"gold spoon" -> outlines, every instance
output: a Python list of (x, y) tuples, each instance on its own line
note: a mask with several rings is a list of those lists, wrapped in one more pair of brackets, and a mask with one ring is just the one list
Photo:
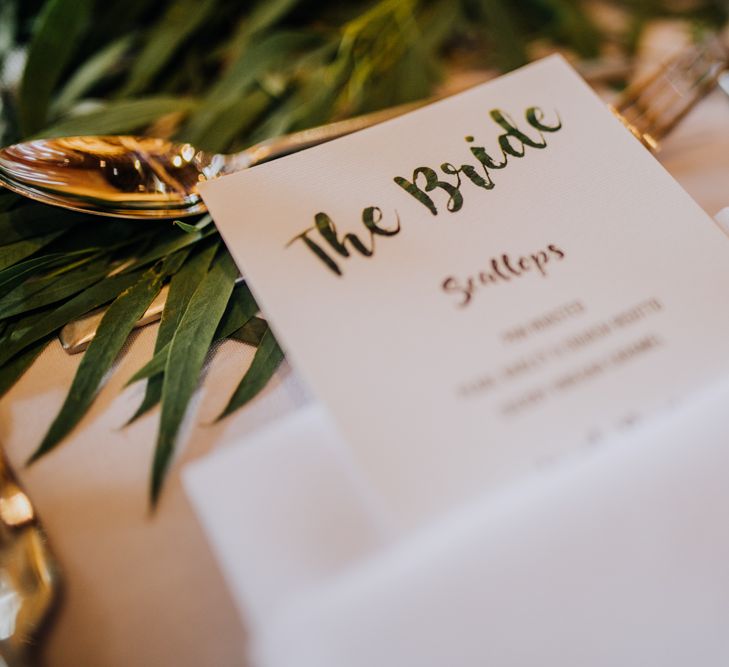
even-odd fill
[(426, 103), (422, 102), (398, 106), (369, 114), (267, 140), (235, 154), (228, 155), (207, 153), (188, 144), (175, 143), (164, 139), (138, 136), (92, 136), (40, 139), (10, 146), (0, 150), (0, 183), (16, 193), (44, 203), (93, 214), (130, 218), (178, 218), (202, 213), (207, 210), (197, 190), (198, 183), (236, 172), (272, 159), (328, 141), (398, 116)]

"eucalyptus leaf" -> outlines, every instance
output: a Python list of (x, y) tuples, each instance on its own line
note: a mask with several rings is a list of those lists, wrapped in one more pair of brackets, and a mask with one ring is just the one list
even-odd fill
[(67, 110), (98, 83), (101, 79), (109, 74), (114, 68), (119, 67), (119, 62), (122, 57), (129, 49), (135, 37), (130, 34), (117, 39), (106, 45), (98, 52), (83, 64), (68, 81), (55, 99), (52, 108), (55, 115), (59, 115)]
[(236, 285), (234, 289), (225, 312), (215, 332), (215, 340), (226, 338), (248, 322), (259, 310), (258, 306), (248, 286), (244, 281)]
[(238, 32), (231, 40), (231, 47), (237, 54), (246, 46), (251, 37), (269, 28), (274, 25), (279, 21), (297, 5), (300, 0), (269, 0), (266, 2), (261, 2), (256, 5), (250, 15), (241, 22)]
[(63, 261), (64, 256), (60, 254), (49, 254), (38, 257), (27, 259), (15, 264), (0, 271), (0, 292), (3, 296), (0, 299), (0, 312), (2, 309), (2, 304), (4, 299), (14, 290), (21, 286), (28, 278), (41, 271), (58, 265)]
[(83, 357), (63, 406), (37, 449), (30, 458), (29, 463), (33, 462), (54, 448), (78, 423), (91, 405), (99, 390), (104, 377), (109, 370), (137, 321), (142, 315), (159, 292), (165, 278), (178, 269), (181, 257), (173, 256), (156, 265), (143, 274), (135, 284), (120, 294), (108, 309), (101, 322), (95, 336)]
[(230, 338), (234, 339), (257, 348), (261, 343), (263, 336), (268, 329), (268, 323), (263, 319), (259, 317), (252, 317), (249, 321), (237, 330), (230, 334)]
[(93, 46), (97, 49), (111, 38), (131, 29), (137, 29), (141, 25), (146, 25), (149, 14), (165, 4), (159, 0), (104, 0), (99, 3), (99, 10), (96, 14), (94, 24), (94, 32), (90, 40)]
[(93, 4), (92, 0), (48, 0), (36, 21), (35, 32), (29, 48), (21, 86), (20, 107), (20, 117), (24, 134), (29, 135), (41, 129), (45, 124), (54, 89), (61, 77), (90, 21)]
[(164, 373), (170, 349), (170, 343), (168, 342), (155, 352), (151, 360), (132, 375), (126, 383), (125, 387), (142, 380), (149, 379)]
[(570, 0), (541, 0), (553, 11), (552, 30), (559, 37), (568, 40), (579, 54), (586, 58), (595, 58), (599, 52), (599, 33), (587, 12)]
[(171, 341), (164, 373), (160, 425), (154, 457), (150, 485), (150, 497), (152, 504), (156, 504), (164, 477), (172, 455), (176, 438), (188, 404), (197, 385), (205, 358), (219, 322), (224, 313), (239, 270), (226, 249), (215, 259), (209, 272), (198, 287), (182, 317)]
[(23, 199), (18, 195), (12, 192), (6, 190), (4, 191), (0, 191), (0, 213), (4, 214), (6, 212), (14, 208), (23, 201), (28, 201)]
[(170, 254), (192, 245), (204, 239), (212, 237), (218, 233), (214, 227), (208, 227), (200, 229), (194, 232), (182, 233), (175, 227), (167, 234), (157, 239), (152, 248), (138, 257), (131, 258), (129, 265), (125, 269), (125, 271), (135, 270)]
[(62, 229), (44, 235), (16, 242), (16, 243), (0, 246), (0, 271), (10, 267), (18, 262), (27, 258), (48, 245), (66, 231), (66, 229)]
[(242, 407), (255, 397), (266, 385), (280, 365), (284, 357), (283, 353), (269, 327), (262, 336), (260, 344), (257, 349), (250, 367), (239, 384), (222, 413), (218, 416), (217, 421), (223, 418)]
[(17, 5), (12, 1), (7, 1), (0, 5), (0, 70), (1, 72), (5, 57), (9, 54), (16, 42), (17, 19)]
[(235, 138), (239, 136), (243, 131), (251, 127), (271, 105), (271, 97), (264, 91), (254, 88), (251, 92), (239, 99), (232, 100), (226, 105), (219, 103), (213, 117), (208, 124), (186, 130), (180, 137), (209, 152), (221, 152), (230, 148)]
[[(258, 307), (247, 285), (243, 284), (236, 285), (227, 306), (224, 314), (219, 323), (214, 335), (214, 342), (228, 337), (245, 325), (258, 311)], [(152, 359), (135, 373), (127, 382), (125, 387), (140, 380), (152, 378), (164, 372), (170, 347), (168, 343), (156, 351)]]
[(218, 121), (220, 116), (226, 114), (231, 106), (236, 103), (252, 84), (269, 68), (290, 58), (293, 51), (310, 46), (314, 38), (311, 33), (296, 31), (281, 31), (254, 44), (243, 52), (220, 79), (212, 86), (202, 105), (192, 114), (180, 136), (194, 144), (207, 135)]
[[(154, 353), (156, 354), (165, 349), (169, 351), (169, 344), (172, 339), (181, 319), (189, 304), (197, 288), (207, 273), (211, 262), (219, 247), (218, 239), (212, 239), (208, 244), (187, 261), (183, 267), (174, 275), (171, 281), (155, 343)], [(163, 378), (156, 374), (149, 378), (142, 403), (128, 423), (132, 423), (161, 401)], [(166, 355), (163, 360), (166, 364)]]
[(213, 221), (210, 214), (206, 214), (194, 224), (187, 223), (180, 220), (175, 220), (174, 223), (177, 227), (188, 233), (193, 233), (201, 231), (206, 228), (208, 228), (206, 234), (212, 232), (212, 228), (209, 228)]
[(205, 20), (215, 8), (216, 0), (178, 0), (169, 4), (167, 10), (159, 22), (149, 32), (145, 46), (136, 59), (128, 81), (120, 94), (124, 96), (134, 95), (145, 90), (183, 44)]
[(119, 294), (130, 287), (140, 279), (141, 272), (121, 274), (107, 278), (82, 291), (72, 298), (49, 312), (44, 313), (29, 327), (17, 329), (5, 340), (0, 348), (0, 365), (4, 364), (15, 354), (48, 335), (53, 333), (70, 322), (107, 303), (119, 296)]
[[(87, 220), (89, 216), (83, 214), (61, 210), (57, 208), (45, 205), (33, 203), (24, 203), (28, 201), (24, 199), (22, 205), (16, 205), (0, 214), (0, 245), (6, 245), (55, 232), (69, 229), (81, 222)], [(13, 194), (7, 203), (18, 204), (17, 197)]]
[(106, 256), (87, 262), (76, 268), (68, 271), (60, 275), (53, 273), (31, 280), (22, 283), (0, 298), (0, 318), (12, 317), (59, 301), (72, 296), (104, 279), (108, 275), (110, 268), (110, 261)]
[(198, 232), (199, 230), (197, 226), (184, 222), (180, 220), (175, 220), (174, 223), (178, 228), (187, 233), (193, 234)]
[(36, 134), (37, 138), (65, 137), (69, 136), (103, 134), (123, 134), (144, 128), (165, 114), (184, 113), (194, 108), (197, 104), (195, 100), (187, 98), (159, 96), (153, 97), (121, 100), (102, 105), (100, 109), (87, 113), (70, 116)]
[(488, 34), (495, 45), (500, 67), (507, 71), (520, 66), (529, 61), (524, 47), (525, 41), (521, 35), (515, 16), (512, 5), (501, 0), (480, 0), (480, 5), (486, 20)]

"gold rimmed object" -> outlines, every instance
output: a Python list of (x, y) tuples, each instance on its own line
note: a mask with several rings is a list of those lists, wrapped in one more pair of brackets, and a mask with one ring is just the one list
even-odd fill
[(726, 48), (718, 38), (712, 38), (682, 51), (646, 77), (642, 77), (630, 85), (610, 108), (630, 131), (651, 151), (657, 151), (663, 138), (681, 121), (696, 104), (715, 88), (720, 78), (727, 70), (728, 57)]

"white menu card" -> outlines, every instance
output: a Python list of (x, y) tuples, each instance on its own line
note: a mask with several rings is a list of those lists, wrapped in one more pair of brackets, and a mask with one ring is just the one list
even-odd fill
[(469, 91), (369, 129), (250, 170), (201, 185), (201, 192), (220, 230), (291, 361), (330, 410), (368, 483), (400, 527), (412, 526), (575, 449), (589, 444), (662, 408), (729, 369), (729, 312), (721, 291), (729, 282), (729, 240), (613, 115), (561, 57), (551, 57)]

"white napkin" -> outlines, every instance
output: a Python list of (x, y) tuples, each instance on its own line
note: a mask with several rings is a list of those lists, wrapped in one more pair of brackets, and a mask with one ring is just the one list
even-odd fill
[(275, 612), (293, 596), (318, 584), (323, 578), (341, 570), (362, 555), (376, 550), (388, 541), (388, 522), (358, 473), (323, 407), (313, 404), (303, 408), (245, 440), (214, 453), (186, 467), (183, 477), (190, 498), (217, 557), (239, 610), (249, 625), (264, 625)]
[[(322, 406), (310, 405), (256, 435), (188, 466), (184, 475), (186, 487), (243, 618), (251, 631), (255, 664), (264, 667), (508, 667), (680, 666), (725, 667), (729, 660), (729, 428), (729, 380), (696, 395), (672, 411), (580, 453), (432, 523), (415, 535), (398, 536), (357, 470)], [(729, 207), (716, 220), (729, 233)]]
[(259, 664), (280, 667), (458, 666), (655, 667), (725, 667), (729, 662), (729, 433), (729, 381), (660, 420), (606, 445), (592, 455), (564, 462), (537, 481), (516, 487), (494, 499), (471, 507), (415, 537), (324, 583), (304, 596), (294, 599), (258, 637)]

